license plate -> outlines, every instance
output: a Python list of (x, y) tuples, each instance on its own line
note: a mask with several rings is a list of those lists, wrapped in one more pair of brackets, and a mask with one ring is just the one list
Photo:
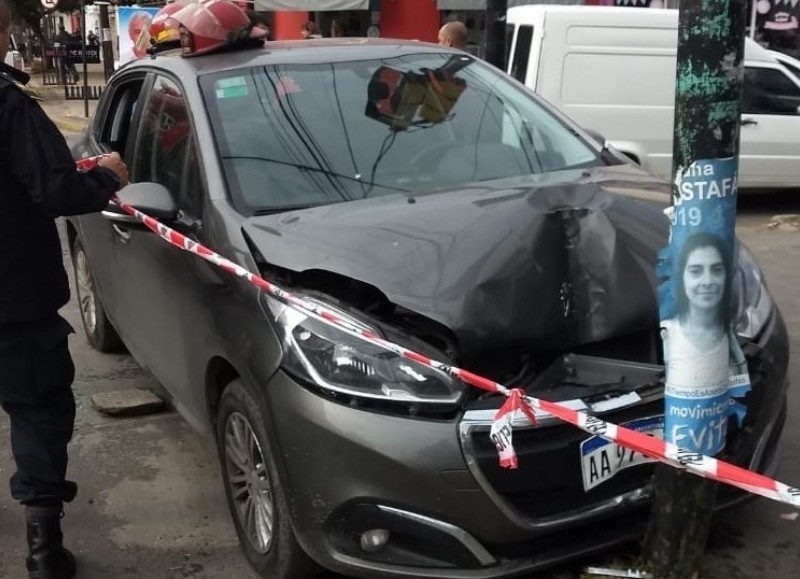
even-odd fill
[[(598, 436), (593, 436), (583, 441), (580, 448), (583, 485), (586, 492), (608, 481), (624, 469), (656, 461), (641, 454), (606, 440)], [(623, 426), (657, 438), (663, 438), (664, 421), (663, 417), (653, 417), (631, 421)]]

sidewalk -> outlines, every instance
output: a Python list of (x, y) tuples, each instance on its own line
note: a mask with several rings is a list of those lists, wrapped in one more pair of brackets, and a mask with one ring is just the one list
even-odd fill
[[(69, 133), (82, 133), (88, 125), (96, 109), (98, 100), (89, 100), (89, 116), (85, 117), (85, 106), (83, 100), (69, 100), (65, 99), (64, 85), (44, 85), (41, 72), (31, 74), (30, 87), (36, 91), (44, 100), (40, 102), (43, 109), (61, 131)], [(87, 64), (87, 70), (88, 86), (105, 86), (105, 79), (102, 64)], [(78, 84), (69, 86), (83, 86), (83, 72), (82, 65), (75, 66), (82, 77)]]

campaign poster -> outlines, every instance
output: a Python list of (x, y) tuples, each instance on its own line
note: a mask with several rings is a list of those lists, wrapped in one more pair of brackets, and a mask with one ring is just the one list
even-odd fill
[(123, 64), (131, 60), (145, 56), (150, 45), (149, 29), (154, 16), (160, 11), (160, 7), (143, 7), (134, 6), (130, 7), (117, 7), (117, 26), (119, 58), (119, 64)]
[(733, 283), (736, 272), (734, 252), (738, 161), (734, 157), (725, 159), (697, 160), (679, 173), (676, 183), (677, 190), (671, 210), (671, 243), (661, 254), (660, 318), (666, 368), (665, 409), (665, 439), (691, 451), (713, 456), (725, 447), (729, 416), (743, 417), (743, 407), (735, 399), (745, 395), (750, 388), (750, 380), (745, 359), (730, 319)]

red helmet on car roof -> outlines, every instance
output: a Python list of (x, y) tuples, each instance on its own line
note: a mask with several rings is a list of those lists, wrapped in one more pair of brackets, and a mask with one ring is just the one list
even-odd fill
[(229, 46), (252, 39), (262, 39), (266, 37), (266, 31), (254, 25), (249, 17), (239, 6), (230, 0), (204, 0), (186, 6), (170, 17), (179, 25), (181, 44), (185, 56), (204, 54), (223, 47)]
[(181, 40), (177, 21), (169, 18), (185, 7), (188, 2), (185, 0), (170, 3), (160, 10), (153, 19), (150, 28), (150, 41), (154, 46), (166, 43), (177, 43)]

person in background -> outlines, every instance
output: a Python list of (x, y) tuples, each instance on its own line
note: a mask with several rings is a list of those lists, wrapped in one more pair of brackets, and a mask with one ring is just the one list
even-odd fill
[(316, 24), (311, 21), (306, 21), (301, 27), (301, 34), (304, 39), (317, 39), (322, 37)]
[(331, 37), (334, 38), (344, 37), (348, 36), (347, 28), (346, 24), (335, 19), (333, 19), (331, 23)]
[(466, 49), (468, 38), (468, 31), (466, 26), (460, 21), (452, 21), (445, 24), (440, 28), (438, 36), (438, 44), (462, 50)]
[[(25, 86), (30, 76), (4, 64), (10, 38), (10, 11), (6, 0), (0, 0), (0, 185), (0, 321), (0, 405), (9, 416), (11, 446), (17, 470), (10, 479), (11, 495), (24, 506), (28, 543), (27, 570), (29, 579), (71, 579), (77, 570), (73, 555), (63, 547), (61, 524), (63, 505), (76, 498), (77, 484), (66, 479), (68, 458), (67, 447), (73, 432), (76, 406), (72, 388), (75, 370), (68, 346), (68, 336), (75, 331), (58, 312), (69, 300), (70, 292), (55, 217), (102, 211), (113, 194), (127, 183), (127, 168), (116, 152), (99, 161), (99, 167), (79, 173), (65, 139)], [(21, 572), (3, 568), (3, 576), (23, 577)]]
[(76, 83), (78, 74), (74, 64), (68, 56), (68, 46), (72, 41), (72, 37), (65, 29), (64, 24), (59, 24), (58, 31), (54, 41), (60, 44), (59, 51), (59, 55), (57, 58), (57, 63), (60, 69), (61, 76), (65, 82)]

